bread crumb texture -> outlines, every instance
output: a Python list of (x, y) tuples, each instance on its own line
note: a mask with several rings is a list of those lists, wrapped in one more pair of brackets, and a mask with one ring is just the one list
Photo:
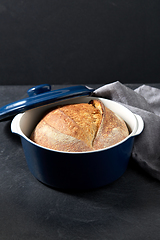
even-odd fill
[(91, 151), (105, 148), (113, 145), (119, 142), (128, 136), (129, 132), (127, 127), (124, 121), (118, 116), (106, 107), (103, 104), (100, 100), (93, 100), (88, 103), (72, 104), (70, 105), (60, 106), (54, 109), (49, 112), (42, 118), (33, 131), (30, 137), (31, 140), (40, 145), (54, 150), (70, 152), (78, 152)]

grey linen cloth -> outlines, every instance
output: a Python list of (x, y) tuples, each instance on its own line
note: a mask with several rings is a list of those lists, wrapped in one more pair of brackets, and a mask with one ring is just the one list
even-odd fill
[(145, 85), (143, 85), (138, 88), (134, 90), (127, 87), (118, 81), (105, 85), (99, 88), (94, 91), (94, 95), (98, 97), (102, 97), (108, 99), (119, 102), (120, 103), (132, 111), (132, 112), (141, 116), (144, 122), (144, 128), (143, 132), (139, 135), (135, 137), (135, 139), (132, 153), (132, 157), (139, 165), (142, 168), (153, 177), (160, 180), (160, 89), (159, 89)]

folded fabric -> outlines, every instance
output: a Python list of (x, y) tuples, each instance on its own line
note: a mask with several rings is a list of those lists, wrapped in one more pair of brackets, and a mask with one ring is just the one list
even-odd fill
[(160, 89), (159, 89), (145, 85), (143, 85), (138, 88), (133, 90), (118, 81), (113, 83), (103, 86), (95, 90), (94, 94), (98, 97), (103, 97), (115, 101), (119, 102), (129, 109), (133, 112), (141, 116), (144, 122), (144, 128), (143, 132), (139, 135), (135, 137), (135, 139), (132, 153), (132, 157), (139, 165), (141, 167), (153, 177), (160, 180), (160, 120)]

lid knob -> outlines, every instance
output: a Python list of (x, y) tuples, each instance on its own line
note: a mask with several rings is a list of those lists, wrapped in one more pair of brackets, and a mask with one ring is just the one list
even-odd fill
[(29, 89), (27, 92), (29, 96), (29, 97), (36, 96), (36, 95), (51, 91), (51, 85), (47, 84), (42, 84), (37, 86), (36, 86)]

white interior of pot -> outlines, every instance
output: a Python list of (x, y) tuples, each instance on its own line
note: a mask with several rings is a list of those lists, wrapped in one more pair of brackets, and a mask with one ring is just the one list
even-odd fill
[[(41, 119), (44, 115), (46, 111), (55, 107), (56, 106), (60, 105), (78, 103), (85, 102), (89, 102), (94, 97), (80, 97), (72, 99), (71, 99), (52, 104), (49, 104), (45, 106), (40, 107), (30, 110), (26, 111), (22, 116), (20, 120), (20, 128), (22, 132), (25, 136), (23, 136), (29, 138), (31, 133), (37, 124)], [(126, 123), (129, 129), (130, 133), (129, 137), (133, 135), (137, 128), (137, 122), (135, 117), (133, 113), (125, 107), (120, 104), (113, 101), (101, 98), (99, 98), (104, 104), (107, 107), (114, 112), (123, 119)]]

